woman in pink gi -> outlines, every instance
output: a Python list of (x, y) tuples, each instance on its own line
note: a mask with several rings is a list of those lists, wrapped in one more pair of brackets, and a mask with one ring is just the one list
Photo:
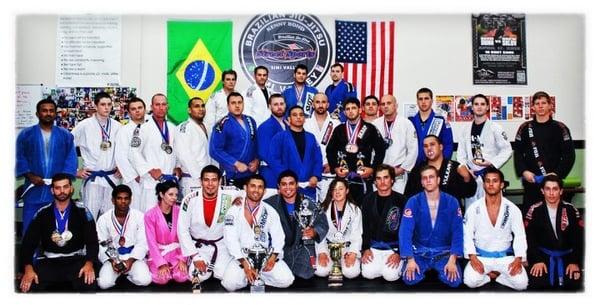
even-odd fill
[(179, 208), (176, 204), (178, 189), (177, 183), (172, 181), (167, 181), (156, 184), (156, 192), (158, 200), (158, 204), (145, 213), (144, 218), (148, 248), (148, 264), (152, 277), (152, 281), (157, 284), (166, 284), (172, 279), (178, 282), (184, 282), (188, 280), (187, 271), (187, 259), (182, 255), (177, 235), (177, 225), (179, 213)]

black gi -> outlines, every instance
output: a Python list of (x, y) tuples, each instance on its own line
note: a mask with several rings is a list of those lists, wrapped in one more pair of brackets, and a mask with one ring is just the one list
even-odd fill
[(381, 197), (375, 192), (370, 193), (364, 199), (363, 205), (361, 209), (362, 213), (363, 232), (362, 239), (362, 252), (371, 247), (382, 250), (394, 249), (397, 253), (398, 245), (398, 230), (406, 202), (406, 197), (397, 192), (392, 191), (391, 195), (386, 197)]

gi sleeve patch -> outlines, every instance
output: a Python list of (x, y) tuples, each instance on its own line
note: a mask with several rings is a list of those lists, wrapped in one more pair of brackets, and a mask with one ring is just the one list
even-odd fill
[(505, 131), (502, 131), (501, 136), (502, 134), (502, 136), (505, 141), (509, 139), (508, 138), (507, 135)]
[(232, 215), (226, 215), (225, 218), (224, 225), (229, 226), (233, 226), (234, 222), (234, 216)]
[(413, 216), (412, 210), (409, 208), (405, 208), (403, 215), (403, 217), (408, 218), (412, 218)]
[(386, 218), (385, 225), (388, 231), (390, 232), (394, 232), (398, 230), (400, 222), (399, 212), (400, 212), (398, 207), (394, 207), (389, 210), (389, 211)]

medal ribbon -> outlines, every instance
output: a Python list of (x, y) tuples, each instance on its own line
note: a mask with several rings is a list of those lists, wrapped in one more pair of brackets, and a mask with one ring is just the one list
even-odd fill
[(303, 102), (301, 100), (302, 97), (304, 92), (305, 86), (305, 85), (302, 86), (302, 90), (300, 91), (299, 91), (297, 86), (295, 85), (294, 85), (296, 97), (297, 99), (297, 105), (303, 106)]
[(109, 117), (107, 120), (106, 128), (104, 128), (100, 122), (100, 121), (96, 116), (96, 119), (101, 130), (102, 138), (103, 142), (110, 140), (111, 122)]
[(339, 214), (335, 205), (335, 202), (332, 202), (332, 208), (335, 220), (336, 227), (339, 233), (340, 230), (341, 232), (341, 220), (338, 215)]
[(65, 210), (61, 213), (56, 207), (57, 206), (54, 207), (55, 223), (56, 229), (59, 234), (62, 234), (63, 232), (68, 230), (68, 222), (70, 214), (71, 207), (70, 203)]
[(248, 210), (252, 216), (253, 220), (253, 228), (258, 225), (258, 221), (256, 219), (256, 214), (258, 213), (260, 205), (260, 203), (258, 203), (256, 207), (253, 209), (252, 210), (247, 202), (246, 201), (246, 206)]
[(120, 237), (124, 237), (125, 231), (126, 233), (126, 229), (128, 222), (128, 221), (130, 214), (128, 213), (126, 217), (123, 225), (120, 225), (120, 224), (117, 219), (115, 214), (113, 212), (111, 219), (114, 227)]
[(395, 122), (395, 116), (391, 124), (389, 124), (387, 123), (389, 122), (384, 120), (384, 126), (385, 136), (387, 139), (391, 139), (391, 128), (392, 130)]
[(348, 140), (348, 144), (352, 145), (356, 145), (357, 138), (358, 132), (361, 129), (362, 125), (362, 120), (359, 119), (359, 120), (354, 129), (351, 128), (349, 120), (346, 121), (346, 132)]
[(160, 126), (154, 117), (152, 117), (152, 118), (155, 123), (155, 124), (159, 130), (160, 133), (163, 140), (163, 143), (170, 144), (169, 141), (169, 134), (168, 125), (166, 121), (167, 120), (163, 121), (163, 126)]

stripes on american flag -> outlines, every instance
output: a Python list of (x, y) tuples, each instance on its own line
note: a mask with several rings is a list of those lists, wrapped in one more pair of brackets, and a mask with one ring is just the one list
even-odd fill
[(336, 20), (336, 62), (345, 63), (344, 78), (356, 87), (357, 95), (361, 101), (368, 95), (374, 95), (379, 98), (386, 94), (393, 94), (394, 69), (395, 25), (394, 21), (385, 22), (381, 21), (368, 22), (342, 21)]

